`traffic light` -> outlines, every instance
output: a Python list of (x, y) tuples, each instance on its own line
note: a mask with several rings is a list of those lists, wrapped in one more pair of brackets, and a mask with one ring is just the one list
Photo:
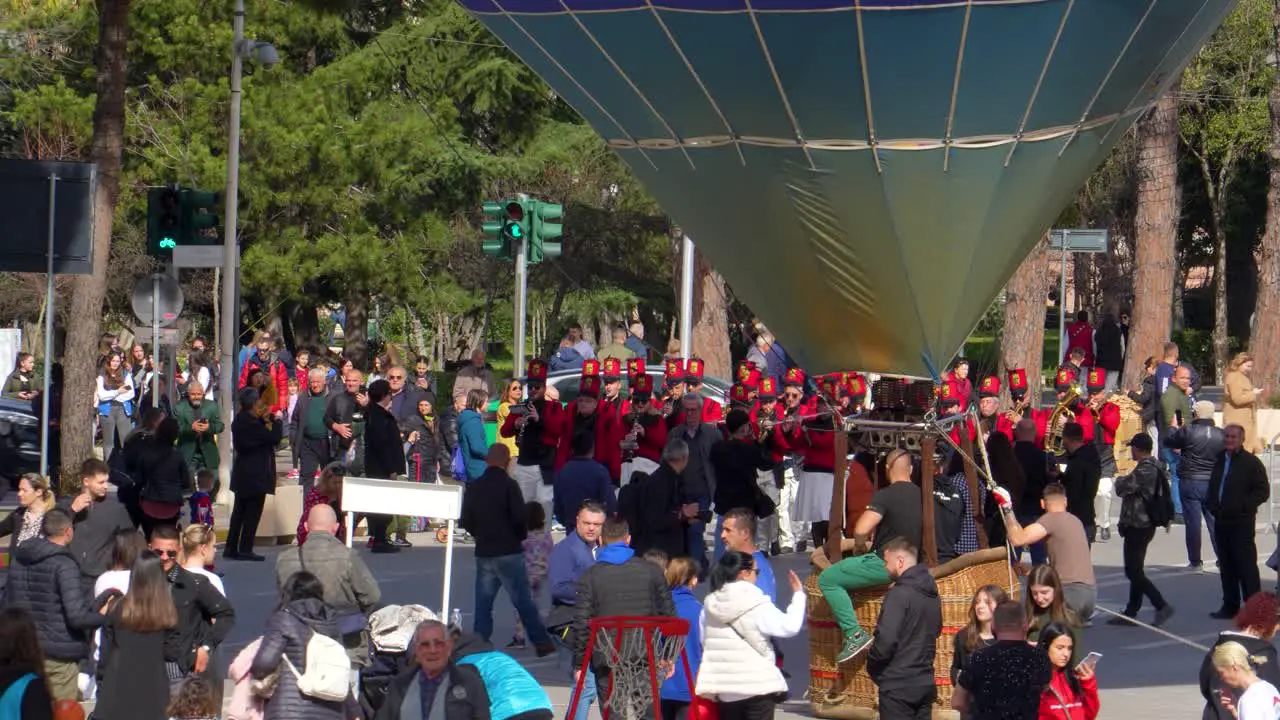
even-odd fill
[(531, 234), (532, 239), (528, 261), (532, 263), (539, 263), (545, 258), (555, 258), (561, 256), (561, 244), (558, 240), (562, 234), (562, 223), (546, 221), (559, 220), (563, 215), (563, 205), (534, 201), (532, 209)]
[(182, 189), (183, 233), (180, 245), (214, 245), (221, 244), (219, 229), (219, 219), (216, 213), (222, 196), (218, 193), (192, 189)]
[(173, 250), (179, 243), (182, 233), (182, 205), (181, 190), (176, 186), (150, 189), (148, 193), (148, 215), (147, 254), (153, 257), (167, 258), (172, 256)]
[(481, 227), (486, 237), (482, 240), (481, 249), (486, 254), (501, 258), (512, 259), (517, 248), (529, 238), (529, 214), (525, 210), (525, 202), (518, 200), (508, 200), (500, 202), (485, 202), (482, 207), (483, 214), (488, 218)]
[(174, 249), (180, 245), (218, 245), (221, 241), (218, 229), (218, 217), (216, 213), (220, 198), (219, 193), (183, 188), (175, 185), (148, 190), (148, 217), (147, 254), (153, 257), (167, 259), (172, 257)]

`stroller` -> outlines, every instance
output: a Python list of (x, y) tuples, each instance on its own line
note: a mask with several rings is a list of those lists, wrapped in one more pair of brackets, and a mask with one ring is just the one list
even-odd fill
[(372, 720), (386, 699), (388, 688), (393, 679), (413, 666), (413, 654), (411, 648), (414, 633), (419, 623), (439, 618), (436, 613), (420, 605), (389, 605), (373, 613), (369, 618), (368, 631), (371, 641), (370, 665), (361, 671), (359, 701), (366, 720)]

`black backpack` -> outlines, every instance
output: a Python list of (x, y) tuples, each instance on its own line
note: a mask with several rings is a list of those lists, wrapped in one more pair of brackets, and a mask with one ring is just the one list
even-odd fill
[(1158, 476), (1154, 492), (1151, 498), (1146, 501), (1146, 508), (1148, 516), (1153, 528), (1167, 528), (1172, 524), (1175, 513), (1169, 478), (1165, 470), (1157, 466)]

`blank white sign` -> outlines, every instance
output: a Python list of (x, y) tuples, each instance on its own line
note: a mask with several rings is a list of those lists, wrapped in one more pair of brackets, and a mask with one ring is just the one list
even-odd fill
[(427, 517), (439, 520), (456, 520), (460, 517), (463, 489), (461, 485), (409, 482), (346, 476), (343, 481), (341, 506), (344, 512), (369, 513), (393, 515)]

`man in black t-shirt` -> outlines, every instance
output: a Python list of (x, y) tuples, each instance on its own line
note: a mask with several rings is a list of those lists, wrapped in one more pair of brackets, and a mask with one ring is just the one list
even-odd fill
[[(859, 518), (854, 529), (857, 554), (834, 564), (820, 574), (818, 584), (845, 638), (842, 648), (836, 658), (837, 663), (844, 663), (869, 647), (874, 639), (858, 623), (850, 595), (851, 591), (890, 584), (891, 580), (883, 559), (883, 548), (893, 538), (902, 538), (915, 547), (920, 547), (922, 532), (922, 498), (920, 488), (912, 483), (912, 460), (909, 451), (897, 449), (890, 452), (884, 465), (890, 484), (874, 494), (866, 510)], [(871, 552), (865, 551), (869, 541)]]
[(975, 651), (967, 670), (959, 675), (952, 701), (953, 708), (972, 720), (1024, 720), (1037, 717), (1041, 694), (1052, 678), (1052, 671), (1046, 652), (1026, 642), (1026, 621), (1022, 605), (1015, 601), (1005, 601), (995, 608), (993, 622), (996, 644)]

